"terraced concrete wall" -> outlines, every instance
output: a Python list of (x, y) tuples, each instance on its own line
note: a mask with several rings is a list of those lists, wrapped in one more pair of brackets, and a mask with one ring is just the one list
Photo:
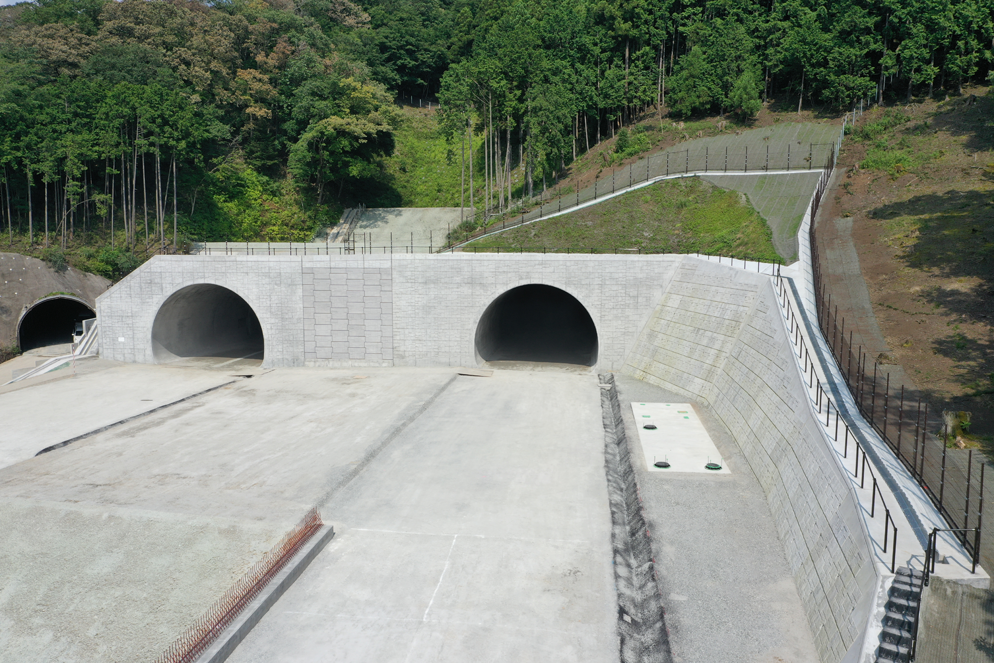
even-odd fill
[(640, 379), (707, 403), (733, 434), (763, 488), (823, 662), (858, 661), (865, 627), (874, 605), (877, 582), (869, 542), (862, 525), (857, 501), (830, 451), (805, 397), (805, 386), (793, 358), (793, 345), (781, 319), (774, 285), (769, 278), (688, 259), (681, 264), (622, 369)]

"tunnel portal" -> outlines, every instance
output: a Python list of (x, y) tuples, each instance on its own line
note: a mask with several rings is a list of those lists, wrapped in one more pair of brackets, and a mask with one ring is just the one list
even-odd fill
[(96, 317), (93, 309), (81, 300), (74, 297), (53, 296), (43, 299), (32, 306), (23, 316), (18, 325), (18, 344), (22, 351), (53, 345), (73, 343), (73, 333), (77, 330), (77, 323)]
[(597, 362), (598, 342), (596, 329), (591, 317), (583, 305), (573, 296), (562, 290), (548, 285), (530, 284), (511, 289), (496, 298), (484, 312), (476, 331), (476, 352), (483, 361), (521, 361), (575, 364), (592, 366)]
[(213, 284), (198, 284), (181, 289), (168, 298), (156, 315), (152, 329), (153, 354), (157, 364), (187, 357), (222, 357), (262, 359), (265, 345), (263, 332), (257, 316), (248, 303), (233, 291)]

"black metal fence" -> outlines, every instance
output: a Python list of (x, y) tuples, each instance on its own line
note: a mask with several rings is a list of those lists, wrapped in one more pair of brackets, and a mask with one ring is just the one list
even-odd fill
[(712, 149), (707, 145), (657, 154), (610, 172), (582, 190), (569, 180), (561, 180), (557, 186), (535, 199), (525, 199), (509, 204), (510, 210), (497, 214), (483, 210), (477, 212), (473, 220), (481, 228), (455, 242), (449, 248), (458, 247), (480, 237), (583, 206), (592, 201), (629, 190), (661, 178), (702, 174), (717, 175), (728, 173), (759, 174), (774, 172), (781, 173), (819, 172), (818, 163), (823, 163), (826, 155), (834, 153), (834, 143), (811, 143), (792, 147), (788, 144), (785, 150), (771, 152), (768, 144), (761, 149), (744, 147), (732, 150), (728, 148)]
[[(810, 351), (801, 332), (801, 324), (794, 311), (787, 293), (787, 288), (778, 269), (776, 276), (777, 295), (788, 325), (788, 331), (794, 346), (798, 361), (802, 367), (802, 373), (808, 382), (808, 388), (815, 391), (815, 405), (819, 418), (824, 415), (824, 425), (836, 443), (842, 437), (844, 466), (850, 450), (854, 452), (853, 463), (853, 479), (858, 482), (861, 489), (867, 489), (867, 474), (869, 474), (871, 497), (869, 512), (870, 518), (875, 518), (878, 498), (884, 513), (884, 535), (880, 551), (884, 556), (890, 551), (890, 566), (892, 574), (896, 568), (896, 558), (898, 530), (883, 496), (878, 479), (867, 459), (866, 453), (849, 426), (841, 417), (839, 409), (825, 390), (817, 375)], [(834, 412), (834, 427), (831, 419)]]
[[(861, 413), (917, 481), (951, 528), (962, 532), (961, 542), (971, 556), (980, 559), (982, 565), (989, 561), (978, 548), (990, 536), (982, 531), (985, 466), (984, 458), (970, 450), (949, 449), (948, 434), (933, 411), (930, 419), (929, 404), (917, 389), (891, 383), (890, 375), (861, 344), (854, 345), (852, 324), (847, 327), (845, 311), (840, 312), (837, 297), (834, 305), (831, 285), (823, 275), (815, 219), (834, 165), (834, 157), (827, 164), (812, 203), (810, 246), (818, 322), (838, 366)], [(971, 537), (965, 532), (980, 529), (982, 536)]]

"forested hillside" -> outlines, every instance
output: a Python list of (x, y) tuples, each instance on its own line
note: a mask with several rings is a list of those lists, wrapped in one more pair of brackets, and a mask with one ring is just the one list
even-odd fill
[(82, 256), (107, 273), (128, 270), (124, 254), (168, 248), (177, 240), (301, 240), (337, 218), (343, 206), (382, 194), (396, 172), (384, 166), (403, 120), (397, 101), (425, 99), (438, 103), (449, 163), (471, 161), (475, 194), (468, 193), (470, 173), (460, 177), (467, 204), (499, 210), (510, 205), (512, 170), (527, 190), (555, 178), (577, 156), (647, 113), (679, 117), (726, 112), (748, 119), (768, 101), (782, 110), (812, 108), (833, 114), (861, 99), (899, 103), (918, 95), (957, 94), (965, 83), (987, 79), (991, 71), (994, 0), (764, 1), (681, 2), (672, 0), (221, 0), (207, 4), (188, 0), (38, 0), (0, 9), (0, 218), (13, 246), (95, 247)]

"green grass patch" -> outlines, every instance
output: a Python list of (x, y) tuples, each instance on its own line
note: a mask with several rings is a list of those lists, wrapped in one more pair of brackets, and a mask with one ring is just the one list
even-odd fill
[(708, 182), (694, 178), (662, 182), (572, 213), (540, 221), (471, 243), (466, 249), (544, 250), (549, 251), (596, 249), (603, 251), (638, 250), (648, 253), (709, 253), (750, 260), (775, 261), (780, 259), (773, 245), (770, 228), (742, 194), (723, 189)]
[[(449, 142), (440, 129), (435, 115), (416, 109), (404, 109), (401, 123), (395, 134), (395, 154), (382, 160), (382, 176), (371, 197), (364, 201), (369, 207), (458, 207), (460, 203), (462, 164), (462, 141)], [(466, 142), (466, 205), (469, 206), (469, 146)], [(474, 156), (479, 160), (483, 137), (474, 136)], [(473, 183), (482, 186), (482, 176)]]
[(847, 132), (857, 141), (863, 142), (874, 140), (898, 127), (903, 125), (910, 121), (911, 117), (902, 111), (895, 109), (889, 109), (884, 112), (882, 116), (875, 120), (856, 127), (847, 126)]
[(0, 346), (0, 363), (3, 363), (18, 356), (22, 354), (19, 347), (15, 346), (5, 347)]
[(941, 152), (924, 152), (908, 148), (897, 148), (885, 145), (876, 145), (868, 150), (866, 156), (860, 165), (863, 169), (884, 171), (892, 178), (896, 178), (908, 172), (913, 172), (942, 156)]
[(612, 163), (620, 163), (629, 158), (649, 151), (652, 147), (652, 143), (647, 133), (649, 129), (648, 125), (643, 124), (635, 127), (630, 131), (626, 128), (622, 128), (617, 135), (613, 152), (611, 156)]

